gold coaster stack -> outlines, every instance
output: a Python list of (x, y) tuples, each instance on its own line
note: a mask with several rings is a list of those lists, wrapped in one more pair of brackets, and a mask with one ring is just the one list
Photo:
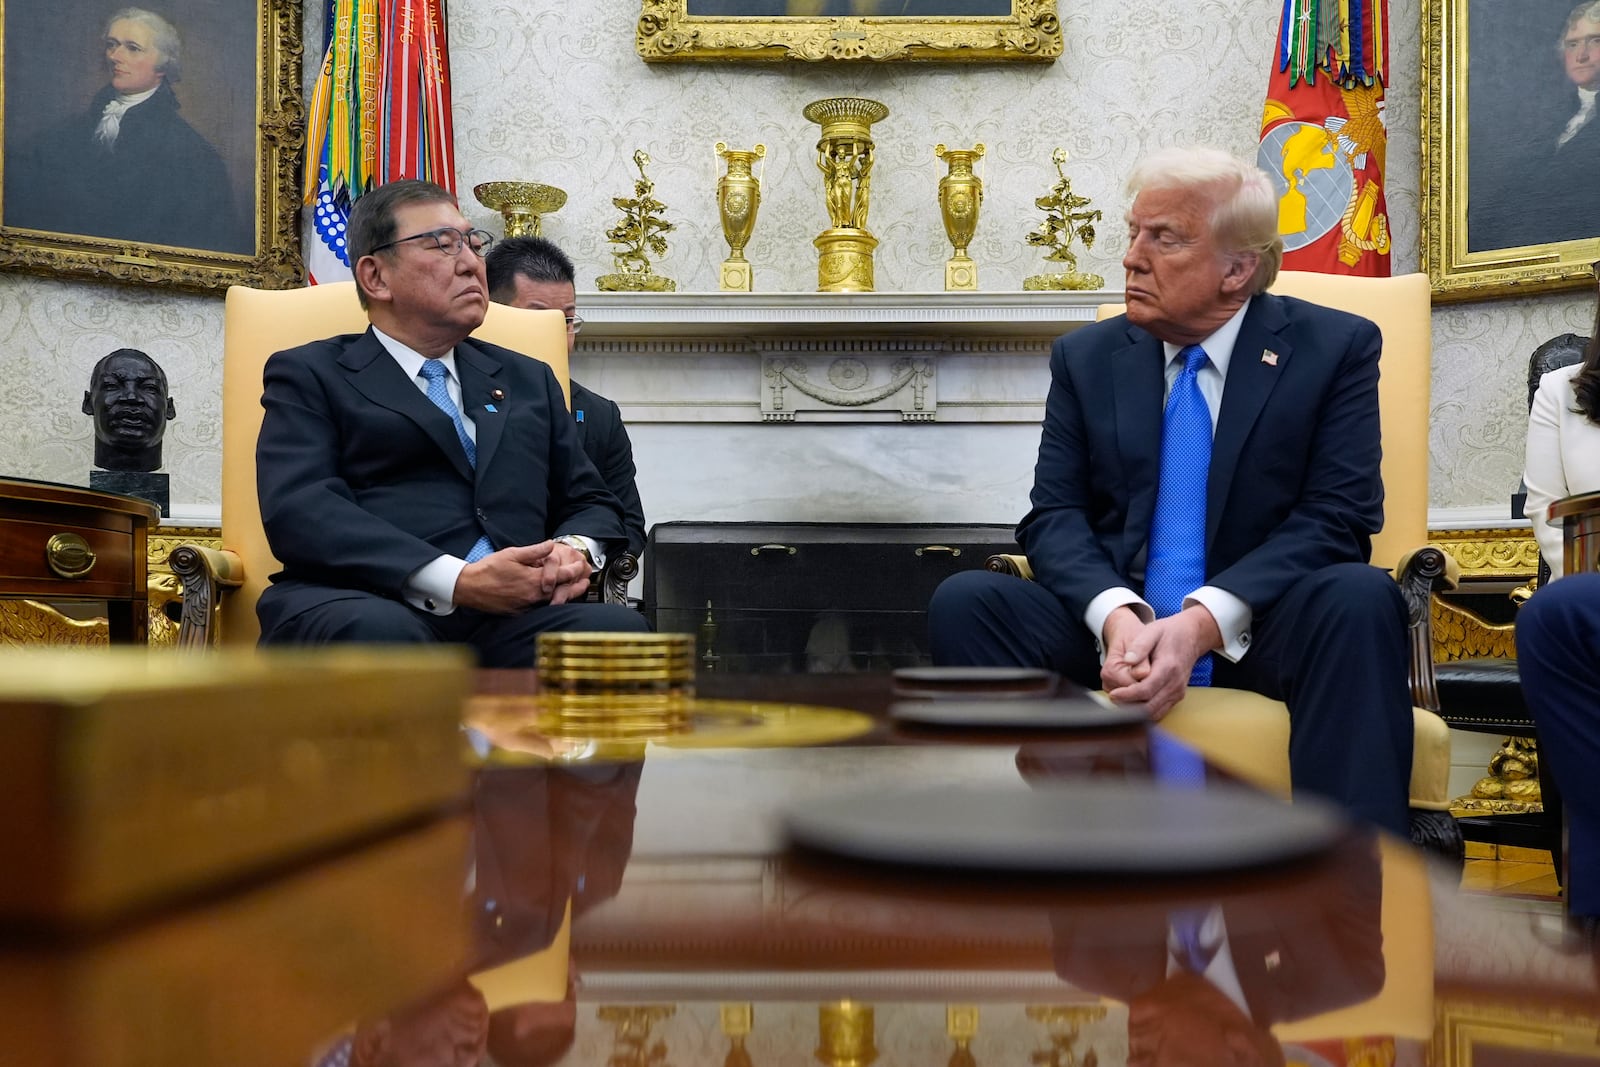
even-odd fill
[(584, 633), (542, 633), (537, 641), (536, 666), (545, 705), (557, 714), (556, 734), (576, 733), (620, 737), (667, 732), (687, 727), (689, 704), (694, 698), (695, 645), (692, 634)]

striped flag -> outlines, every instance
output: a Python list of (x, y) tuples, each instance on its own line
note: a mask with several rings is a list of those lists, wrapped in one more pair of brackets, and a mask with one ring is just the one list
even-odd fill
[(324, 62), (312, 99), (304, 173), (307, 205), (312, 206), (314, 235), (306, 260), (311, 284), (351, 278), (345, 235), (350, 209), (356, 199), (377, 185), (403, 177), (430, 180), (454, 192), (455, 179), (444, 0), (328, 0)]
[(1388, 0), (1284, 0), (1263, 115), (1257, 164), (1273, 177), (1279, 193), (1279, 230), (1284, 240), (1286, 269), (1374, 276), (1390, 275), (1390, 239), (1383, 181), (1386, 152), (1384, 96), (1389, 44)]

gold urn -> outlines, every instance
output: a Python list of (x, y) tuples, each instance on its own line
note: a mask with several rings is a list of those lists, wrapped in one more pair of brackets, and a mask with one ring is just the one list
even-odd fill
[(819, 1005), (819, 1045), (814, 1054), (815, 1058), (827, 1067), (869, 1067), (878, 1057), (875, 1041), (875, 1015), (873, 1006), (847, 1000)]
[(730, 247), (730, 255), (721, 265), (719, 288), (726, 291), (753, 291), (753, 274), (751, 266), (744, 256), (744, 249), (752, 234), (760, 202), (760, 182), (752, 173), (753, 162), (765, 156), (765, 144), (756, 144), (752, 150), (729, 149), (725, 143), (718, 141), (715, 146), (715, 152), (726, 161), (727, 171), (718, 181), (716, 191), (720, 220), (725, 238)]
[(942, 143), (935, 146), (935, 157), (946, 160), (949, 173), (939, 181), (938, 193), (941, 215), (945, 230), (955, 252), (946, 264), (945, 287), (946, 291), (974, 291), (978, 289), (975, 264), (966, 253), (974, 235), (983, 195), (982, 181), (973, 171), (975, 161), (984, 155), (986, 148), (980, 141), (971, 150), (949, 149)]
[(813, 241), (819, 253), (819, 292), (869, 292), (874, 290), (874, 251), (878, 242), (866, 229), (875, 146), (870, 134), (870, 125), (887, 117), (889, 108), (879, 102), (857, 97), (837, 97), (813, 101), (802, 110), (805, 118), (822, 126), (817, 146), (817, 165), (823, 177), (825, 200), (831, 226)]
[(568, 194), (559, 188), (534, 182), (511, 181), (484, 182), (474, 187), (474, 196), (489, 209), (500, 212), (504, 220), (504, 236), (508, 238), (531, 236), (542, 236), (542, 216), (556, 211), (565, 204)]

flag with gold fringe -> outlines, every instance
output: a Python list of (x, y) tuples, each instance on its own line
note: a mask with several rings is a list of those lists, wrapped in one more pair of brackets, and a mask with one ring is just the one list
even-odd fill
[(1390, 275), (1390, 239), (1383, 183), (1386, 149), (1384, 86), (1388, 71), (1389, 28), (1387, 0), (1284, 0), (1261, 126), (1257, 162), (1274, 180), (1279, 196), (1279, 230), (1285, 244), (1285, 269), (1376, 276)]
[(454, 192), (454, 158), (444, 0), (328, 0), (324, 62), (312, 96), (304, 171), (305, 202), (313, 208), (314, 237), (306, 258), (311, 284), (351, 278), (345, 239), (348, 216), (355, 200), (378, 185), (400, 178), (424, 178)]

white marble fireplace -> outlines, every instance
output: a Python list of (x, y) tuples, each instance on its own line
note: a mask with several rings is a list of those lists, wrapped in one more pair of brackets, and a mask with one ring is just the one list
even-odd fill
[(1016, 522), (1026, 509), (1046, 390), (1051, 340), (1092, 320), (1097, 304), (1122, 299), (1119, 292), (1088, 293), (652, 294), (588, 293), (578, 299), (585, 325), (572, 365), (574, 378), (619, 403), (633, 441), (647, 521)]

